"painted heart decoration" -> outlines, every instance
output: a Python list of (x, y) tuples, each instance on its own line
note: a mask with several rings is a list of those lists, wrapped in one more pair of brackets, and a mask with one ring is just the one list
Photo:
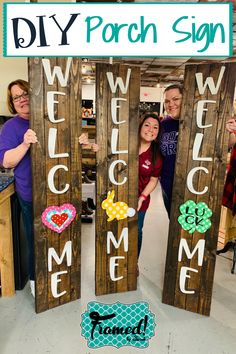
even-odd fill
[(42, 214), (41, 218), (44, 225), (45, 225), (50, 229), (58, 233), (60, 233), (68, 227), (75, 217), (76, 215), (76, 210), (74, 206), (71, 204), (67, 203), (60, 206), (51, 206), (46, 208)]

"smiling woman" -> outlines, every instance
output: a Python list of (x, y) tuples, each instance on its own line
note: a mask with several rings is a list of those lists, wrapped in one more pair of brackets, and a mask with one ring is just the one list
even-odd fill
[(157, 115), (153, 113), (147, 113), (144, 117), (140, 125), (139, 130), (139, 138), (140, 142), (139, 147), (139, 188), (138, 211), (138, 257), (141, 251), (142, 239), (142, 231), (146, 212), (149, 206), (150, 200), (150, 195), (152, 191), (156, 188), (160, 174), (162, 165), (162, 161), (159, 150), (160, 121)]
[(24, 91), (21, 87), (16, 84), (17, 85), (14, 85), (10, 88), (11, 98), (9, 98), (10, 104), (12, 104), (12, 110), (14, 113), (18, 113), (21, 117), (25, 119), (29, 119), (29, 96), (28, 92)]
[(8, 85), (7, 96), (7, 100), (9, 111), (16, 116), (6, 122), (2, 129), (0, 137), (0, 163), (6, 168), (14, 168), (15, 188), (21, 206), (23, 219), (28, 245), (28, 272), (31, 283), (31, 290), (34, 295), (34, 248), (33, 225), (32, 202), (32, 178), (30, 152), (30, 146), (38, 141), (35, 132), (29, 128), (29, 94), (28, 96), (29, 85), (26, 81), (19, 79), (12, 82)]

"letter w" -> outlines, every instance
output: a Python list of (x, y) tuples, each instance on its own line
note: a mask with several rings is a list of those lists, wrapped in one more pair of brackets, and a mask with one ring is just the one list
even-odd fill
[(49, 85), (53, 85), (53, 83), (56, 75), (60, 83), (61, 87), (65, 87), (66, 86), (68, 81), (69, 71), (72, 60), (72, 58), (68, 58), (67, 61), (66, 67), (65, 76), (63, 76), (61, 68), (59, 66), (55, 66), (53, 69), (53, 72), (51, 72), (50, 61), (49, 59), (42, 59), (42, 62), (46, 76), (47, 80)]
[(212, 77), (207, 77), (207, 78), (204, 84), (203, 83), (203, 74), (201, 73), (197, 73), (195, 74), (198, 88), (199, 92), (201, 95), (205, 93), (204, 92), (207, 86), (209, 86), (209, 91), (210, 89), (211, 94), (217, 94), (218, 91), (222, 80), (225, 69), (225, 66), (222, 66), (220, 72), (216, 86), (215, 85), (215, 84)]
[(65, 255), (66, 253), (67, 266), (71, 266), (72, 260), (72, 241), (67, 241), (64, 247), (61, 257), (59, 258), (54, 248), (52, 247), (48, 249), (48, 269), (50, 273), (52, 270), (52, 256), (59, 266), (62, 262)]
[(131, 72), (131, 69), (128, 69), (127, 72), (126, 82), (125, 85), (121, 77), (119, 77), (117, 78), (115, 84), (114, 81), (113, 74), (112, 72), (108, 72), (106, 73), (107, 77), (112, 93), (115, 93), (118, 85), (120, 89), (122, 93), (122, 94), (126, 94), (128, 89)]

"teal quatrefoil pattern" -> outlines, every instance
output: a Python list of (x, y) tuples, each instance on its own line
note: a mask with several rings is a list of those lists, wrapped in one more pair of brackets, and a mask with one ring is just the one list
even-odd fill
[(202, 202), (197, 203), (197, 204), (193, 201), (192, 200), (188, 200), (183, 204), (179, 207), (181, 214), (178, 218), (178, 221), (184, 230), (188, 231), (191, 235), (195, 230), (199, 232), (199, 233), (203, 233), (207, 231), (211, 226), (211, 222), (209, 218), (212, 216), (212, 211), (208, 207), (206, 203)]
[(104, 304), (96, 302), (90, 302), (87, 307), (87, 311), (82, 316), (81, 329), (82, 327), (82, 334), (87, 340), (88, 347), (93, 348), (97, 348), (105, 346), (113, 346), (117, 348), (124, 346), (132, 346), (140, 348), (144, 348), (148, 347), (150, 338), (154, 336), (155, 323), (154, 320), (155, 315), (150, 312), (148, 303), (144, 302), (138, 302), (131, 304), (123, 304), (119, 302), (112, 304)]

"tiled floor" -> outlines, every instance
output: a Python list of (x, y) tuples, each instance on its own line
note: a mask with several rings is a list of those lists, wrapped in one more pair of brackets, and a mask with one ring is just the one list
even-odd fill
[(157, 325), (155, 335), (151, 340), (148, 349), (139, 349), (140, 354), (231, 354), (235, 353), (236, 343), (236, 274), (230, 274), (231, 263), (229, 257), (231, 253), (217, 257), (211, 316), (206, 317), (168, 306), (161, 303), (161, 297), (167, 239), (167, 218), (162, 203), (159, 188), (154, 192), (152, 205), (147, 216), (145, 226), (143, 247), (140, 259), (140, 274), (137, 291), (113, 295), (102, 296), (95, 298), (94, 292), (94, 225), (88, 224), (83, 224), (82, 253), (82, 296), (80, 300), (43, 313), (36, 315), (34, 311), (34, 301), (30, 294), (28, 283), (24, 291), (17, 291), (16, 297), (0, 299), (0, 354), (54, 353), (59, 354), (91, 354), (120, 353), (125, 354), (138, 352), (138, 348), (128, 347), (123, 347), (119, 349), (112, 347), (105, 347), (98, 349), (88, 349), (85, 339), (81, 335), (81, 314), (85, 312), (89, 301), (96, 300), (103, 303), (112, 303), (117, 301), (128, 303), (139, 301), (149, 302), (150, 309), (155, 315), (155, 320)]

